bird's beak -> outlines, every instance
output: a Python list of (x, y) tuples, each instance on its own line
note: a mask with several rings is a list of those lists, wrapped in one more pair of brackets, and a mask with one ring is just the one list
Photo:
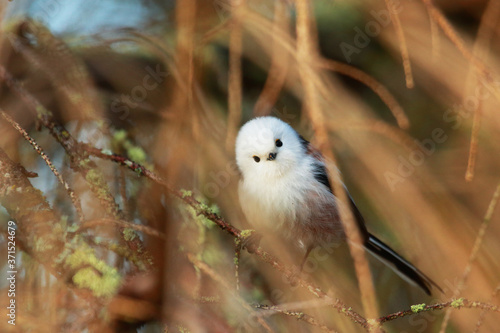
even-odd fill
[(272, 161), (276, 159), (277, 153), (269, 153), (267, 160), (270, 161)]

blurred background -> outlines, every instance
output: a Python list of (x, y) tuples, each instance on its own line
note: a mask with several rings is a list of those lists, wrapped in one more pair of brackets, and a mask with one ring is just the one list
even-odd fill
[[(101, 156), (90, 156), (78, 147), (61, 144), (67, 136), (54, 136), (43, 119), (41, 106), (52, 113), (50, 122), (60, 124), (75, 141), (128, 157), (164, 178), (173, 189), (191, 191), (194, 197), (237, 228), (248, 229), (237, 198), (238, 173), (234, 159), (234, 141), (239, 127), (254, 116), (273, 115), (287, 122), (309, 140), (334, 153), (346, 185), (367, 222), (368, 229), (431, 277), (445, 292), (429, 296), (404, 281), (382, 264), (369, 258), (380, 316), (407, 309), (413, 304), (446, 302), (459, 297), (498, 305), (500, 282), (500, 225), (493, 198), (500, 181), (500, 118), (497, 113), (500, 100), (500, 4), (494, 0), (308, 1), (265, 0), (103, 1), (18, 0), (1, 3), (0, 78), (0, 147), (7, 159), (38, 175), (28, 180), (40, 192), (54, 217), (49, 229), (60, 231), (53, 262), (40, 259), (40, 246), (31, 242), (38, 229), (28, 228), (32, 218), (48, 222), (37, 215), (41, 208), (21, 195), (14, 198), (0, 183), (0, 217), (1, 309), (7, 307), (7, 220), (17, 221), (17, 326), (0, 321), (2, 332), (283, 332), (361, 332), (365, 329), (303, 289), (287, 282), (278, 271), (243, 250), (239, 262), (239, 290), (235, 290), (235, 240), (209, 220), (197, 215), (163, 186)], [(311, 256), (305, 269), (306, 279), (365, 316), (356, 275), (348, 248), (338, 247), (328, 255)], [(384, 323), (387, 332), (495, 332), (499, 313), (470, 309), (425, 312)], [(119, 282), (103, 297), (83, 289), (74, 278), (81, 267), (58, 266), (72, 243), (71, 254), (84, 248), (119, 275)], [(65, 188), (6, 116), (18, 123), (45, 152), (78, 199), (84, 216), (79, 216)], [(276, 305), (313, 317), (319, 326), (290, 315), (255, 307), (259, 305)], [(262, 246), (280, 258), (286, 255), (264, 239)], [(326, 129), (327, 145), (320, 135)]]

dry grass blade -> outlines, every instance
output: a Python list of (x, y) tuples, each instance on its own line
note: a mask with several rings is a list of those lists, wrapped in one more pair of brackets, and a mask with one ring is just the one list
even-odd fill
[(441, 28), (445, 34), (455, 46), (470, 63), (481, 79), (488, 90), (496, 96), (497, 100), (500, 100), (500, 89), (494, 84), (496, 80), (496, 75), (493, 74), (482, 61), (477, 58), (466, 46), (462, 38), (458, 35), (445, 17), (435, 6), (432, 2), (432, 0), (422, 0), (426, 7), (427, 7), (430, 14), (430, 18), (436, 22)]
[(415, 142), (414, 138), (410, 137), (408, 134), (397, 127), (392, 126), (382, 121), (374, 120), (376, 121), (357, 121), (335, 122), (331, 121), (327, 122), (328, 129), (333, 132), (350, 131), (364, 131), (376, 133), (401, 146), (409, 152), (423, 149)]
[[(186, 255), (188, 259), (192, 264), (203, 272), (207, 275), (213, 280), (217, 282), (223, 289), (235, 298), (240, 305), (250, 313), (254, 313), (255, 311), (252, 307), (245, 302), (234, 290), (226, 280), (219, 274), (205, 263), (197, 259), (196, 256), (188, 252)], [(266, 332), (274, 332), (274, 330), (270, 327), (266, 321), (261, 318), (256, 316), (258, 322)]]
[[(335, 167), (335, 158), (330, 148), (329, 141), (321, 106), (319, 102), (319, 97), (315, 88), (318, 78), (314, 76), (313, 63), (316, 59), (317, 49), (313, 42), (311, 35), (312, 18), (310, 11), (310, 2), (306, 0), (296, 0), (297, 18), (297, 47), (300, 66), (300, 75), (304, 87), (306, 108), (310, 117), (320, 150), (328, 162), (328, 172), (332, 180), (332, 187), (343, 205), (343, 207), (349, 207), (347, 196), (343, 188), (341, 178)], [(366, 316), (369, 318), (378, 318), (377, 303), (369, 266), (365, 256), (365, 252), (361, 245), (362, 243), (361, 236), (350, 210), (340, 208), (340, 214), (349, 243), (349, 248), (354, 261), (355, 268), (361, 292), (362, 301)]]
[[(500, 12), (500, 3), (497, 1), (489, 1), (487, 6), (482, 16), (476, 39), (473, 50), (473, 54), (480, 59), (485, 59), (487, 54), (489, 53), (491, 39), (492, 39), (498, 20), (498, 16)], [(473, 124), (470, 142), (469, 155), (467, 168), (465, 176), (466, 181), (471, 181), (474, 176), (474, 172), (477, 153), (478, 141), (478, 137), (481, 123), (482, 111), (482, 103), (480, 99), (478, 105), (474, 112)], [(473, 69), (471, 65), (467, 78), (472, 78)], [(481, 81), (477, 83), (481, 85)], [(469, 83), (470, 79), (467, 80)]]
[[(481, 327), (488, 312), (488, 310), (487, 309), (483, 309), (483, 311), (481, 312), (477, 322), (474, 330), (473, 333), (478, 333), (480, 328)], [(500, 285), (498, 285), (495, 289), (491, 296), (492, 301), (499, 293), (500, 291)]]
[(277, 40), (277, 31), (286, 31), (289, 24), (289, 15), (285, 6), (281, 1), (276, 1), (274, 5), (275, 7), (274, 12), (273, 43), (271, 59), (271, 63), (266, 81), (263, 89), (255, 105), (253, 112), (254, 116), (263, 116), (269, 114), (273, 105), (275, 104), (286, 80), (289, 63), (289, 55), (279, 44)]
[(229, 110), (226, 143), (226, 151), (232, 151), (240, 122), (242, 113), (242, 70), (241, 66), (242, 46), (242, 30), (240, 13), (244, 10), (245, 1), (235, 0), (231, 0), (232, 4), (232, 24), (230, 33), (229, 48), (229, 63), (228, 104)]
[(260, 305), (256, 308), (263, 310), (270, 311), (271, 314), (278, 313), (288, 316), (292, 317), (297, 318), (297, 320), (303, 321), (313, 326), (317, 327), (323, 331), (333, 333), (338, 332), (325, 325), (318, 322), (315, 318), (310, 316), (306, 314), (301, 311), (295, 311), (284, 308), (280, 306), (274, 306)]
[(473, 123), (470, 142), (469, 154), (466, 173), (465, 178), (466, 181), (472, 181), (474, 174), (477, 153), (478, 143), (478, 137), (480, 128), (482, 112), (482, 103), (480, 100), (476, 109), (474, 113)]
[(440, 42), (439, 29), (435, 20), (431, 19), (430, 9), (428, 5), (426, 8), (429, 18), (429, 22), (431, 33), (432, 54), (432, 60), (437, 61), (438, 56), (440, 52)]
[[(465, 286), (470, 273), (472, 269), (472, 265), (476, 259), (481, 246), (488, 227), (494, 212), (497, 204), (500, 197), (500, 183), (498, 183), (494, 193), (488, 207), (479, 230), (473, 247), (471, 252), (466, 266), (460, 279), (457, 284), (456, 288), (454, 291), (453, 297), (456, 298), (460, 296), (461, 292)], [(448, 325), (449, 320), (451, 315), (451, 308), (446, 311), (441, 327), (440, 333), (444, 333)]]
[(386, 105), (392, 113), (400, 128), (405, 129), (409, 128), (409, 121), (403, 109), (394, 97), (385, 86), (380, 83), (374, 78), (366, 73), (352, 66), (332, 60), (327, 59), (323, 59), (320, 62), (320, 67), (348, 76), (363, 83), (375, 92)]
[(414, 87), (414, 82), (413, 77), (407, 44), (397, 10), (393, 0), (385, 0), (386, 4), (390, 14), (392, 22), (394, 25), (399, 42), (401, 55), (402, 59), (406, 82), (406, 86), (410, 89)]
[(166, 239), (166, 235), (163, 233), (150, 227), (144, 225), (140, 225), (130, 222), (122, 220), (118, 220), (107, 218), (100, 218), (102, 219), (88, 220), (82, 223), (77, 232), (82, 232), (83, 230), (101, 226), (109, 226), (111, 225), (122, 228), (129, 228), (143, 233), (148, 235), (162, 239)]
[[(125, 166), (136, 173), (145, 177), (165, 187), (171, 195), (175, 196), (194, 209), (196, 214), (203, 216), (215, 223), (221, 229), (237, 239), (241, 239), (241, 231), (233, 226), (193, 197), (192, 193), (185, 191), (179, 191), (172, 188), (168, 181), (157, 175), (143, 166), (123, 156), (108, 153), (87, 145), (81, 147), (95, 156), (115, 162)], [(333, 299), (324, 292), (318, 287), (296, 276), (293, 271), (281, 263), (266, 251), (260, 247), (252, 249), (252, 253), (259, 257), (259, 259), (268, 264), (283, 274), (289, 280), (293, 278), (297, 280), (298, 284), (309, 292), (335, 309), (341, 314), (347, 317), (353, 322), (368, 330), (369, 326), (366, 319), (348, 307), (339, 299)]]

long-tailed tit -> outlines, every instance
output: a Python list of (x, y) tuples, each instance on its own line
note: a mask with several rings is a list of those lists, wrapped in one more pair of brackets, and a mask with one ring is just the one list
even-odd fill
[[(242, 209), (249, 223), (258, 228), (273, 230), (293, 245), (302, 248), (305, 253), (303, 264), (311, 249), (321, 244), (344, 242), (346, 238), (338, 210), (340, 203), (332, 191), (322, 156), (314, 147), (285, 122), (273, 117), (259, 117), (248, 122), (240, 129), (236, 142), (236, 161), (242, 175), (239, 185), (239, 197)], [(419, 286), (429, 295), (433, 285), (441, 290), (437, 284), (380, 240), (367, 231), (363, 218), (349, 195), (350, 206), (362, 236), (364, 247), (406, 280), (411, 283)]]

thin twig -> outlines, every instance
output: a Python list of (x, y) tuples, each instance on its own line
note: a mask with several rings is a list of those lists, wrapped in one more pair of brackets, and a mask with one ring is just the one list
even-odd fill
[(383, 323), (404, 317), (414, 315), (419, 313), (444, 309), (446, 308), (452, 310), (450, 309), (471, 308), (482, 309), (486, 311), (500, 312), (500, 308), (498, 306), (486, 303), (471, 301), (467, 299), (462, 298), (454, 300), (448, 302), (429, 305), (421, 304), (412, 306), (411, 309), (394, 313), (378, 318), (378, 322), (382, 324)]
[(397, 122), (399, 127), (406, 130), (409, 126), (409, 120), (401, 106), (385, 86), (380, 83), (374, 78), (366, 73), (350, 65), (328, 59), (323, 59), (319, 62), (319, 66), (350, 77), (363, 83), (370, 88), (373, 92), (377, 94), (380, 98), (387, 106), (392, 113)]
[(241, 19), (239, 14), (244, 8), (245, 4), (245, 0), (230, 0), (232, 7), (232, 26), (230, 31), (229, 44), (229, 62), (228, 95), (228, 106), (229, 110), (226, 141), (226, 150), (229, 151), (233, 149), (238, 127), (241, 120), (242, 110), (242, 62), (241, 58), (242, 54), (242, 32)]
[[(236, 238), (241, 239), (241, 231), (227, 222), (207, 206), (195, 199), (190, 191), (181, 191), (173, 189), (168, 182), (143, 166), (125, 157), (95, 148), (82, 143), (82, 148), (92, 155), (118, 163), (127, 167), (138, 174), (143, 176), (165, 187), (170, 194), (180, 199), (194, 209), (196, 214), (203, 216), (215, 223), (221, 229)], [(315, 285), (302, 279), (294, 274), (293, 270), (285, 266), (274, 257), (260, 247), (256, 248), (247, 249), (251, 253), (255, 254), (259, 259), (275, 268), (283, 274), (288, 279), (295, 279), (299, 285), (318, 298), (323, 300), (329, 304), (341, 314), (347, 317), (352, 321), (362, 326), (363, 328), (368, 329), (368, 325), (366, 319), (345, 305), (341, 300), (332, 298)]]
[(286, 309), (282, 307), (278, 306), (257, 305), (256, 308), (263, 310), (270, 311), (273, 313), (280, 313), (292, 317), (296, 318), (307, 323), (311, 325), (319, 328), (323, 331), (332, 333), (336, 333), (337, 331), (332, 329), (325, 325), (320, 323), (313, 317), (304, 313), (301, 311), (297, 311)]
[(26, 141), (28, 141), (41, 157), (61, 184), (63, 185), (69, 196), (77, 213), (80, 222), (82, 222), (84, 218), (82, 210), (81, 205), (80, 199), (76, 196), (75, 192), (71, 189), (68, 183), (67, 183), (40, 146), (36, 142), (18, 123), (7, 114), (4, 111), (0, 110), (0, 113), (4, 119), (16, 129), (23, 136)]
[[(480, 315), (476, 324), (476, 326), (473, 332), (474, 333), (478, 333), (480, 328), (484, 321), (485, 317), (488, 312), (488, 310), (487, 309), (483, 309), (483, 311), (481, 311)], [(499, 294), (500, 290), (500, 285), (498, 285), (495, 289), (491, 296), (491, 300), (492, 300)]]
[[(94, 162), (90, 160), (87, 152), (80, 149), (81, 145), (69, 132), (66, 128), (55, 120), (53, 114), (43, 106), (44, 105), (25, 89), (4, 67), (0, 65), (0, 79), (18, 96), (26, 103), (30, 110), (34, 115), (49, 131), (54, 138), (63, 148), (68, 156), (70, 157), (71, 167), (82, 175), (88, 184), (90, 189), (98, 199), (105, 210), (107, 215), (121, 220), (123, 214), (116, 203), (113, 196), (110, 191), (107, 183), (102, 173)], [(151, 262), (149, 252), (146, 250), (139, 237), (133, 237), (130, 241), (124, 240), (128, 247), (137, 249), (146, 266)]]
[(140, 225), (130, 222), (122, 220), (118, 220), (109, 218), (100, 218), (102, 219), (87, 220), (78, 228), (77, 233), (87, 229), (93, 228), (99, 226), (105, 226), (114, 225), (123, 228), (129, 228), (143, 233), (150, 236), (156, 237), (162, 239), (166, 239), (166, 235), (159, 231), (150, 227), (144, 225)]
[(235, 239), (235, 255), (234, 259), (235, 281), (235, 287), (238, 292), (240, 289), (240, 283), (239, 272), (241, 253), (242, 245), (240, 240), (239, 239)]
[[(218, 283), (223, 287), (225, 291), (231, 294), (238, 302), (241, 306), (251, 313), (255, 311), (251, 306), (238, 295), (224, 278), (205, 263), (197, 259), (195, 255), (188, 252), (186, 255), (189, 261), (195, 266), (202, 271), (212, 279)], [(259, 324), (268, 332), (274, 332), (274, 331), (263, 318), (256, 317)]]
[[(467, 264), (459, 281), (454, 292), (453, 297), (455, 298), (459, 297), (466, 283), (470, 273), (472, 269), (472, 265), (476, 259), (484, 238), (486, 231), (487, 227), (488, 227), (497, 204), (500, 196), (500, 182), (499, 182), (493, 195), (488, 207), (482, 223), (477, 235), (475, 242), (468, 260)], [(451, 314), (451, 309), (447, 309), (441, 327), (440, 333), (444, 333), (448, 324)]]
[(427, 13), (429, 17), (430, 31), (431, 34), (432, 60), (437, 62), (440, 49), (440, 42), (439, 29), (436, 22), (431, 17), (431, 15), (429, 6), (426, 6)]
[[(77, 150), (78, 142), (66, 129), (55, 120), (52, 113), (48, 110), (16, 80), (12, 76), (4, 67), (0, 65), (0, 79), (4, 81), (9, 88), (27, 104), (29, 108), (40, 122), (45, 126), (56, 140), (64, 149), (70, 158), (72, 167), (80, 172), (89, 185), (92, 192), (96, 195), (108, 214), (116, 217), (120, 217), (121, 213), (113, 197), (108, 190), (103, 188), (101, 181), (104, 182), (104, 177), (96, 165), (85, 156), (85, 154)], [(92, 169), (92, 174), (88, 174)]]
[(476, 163), (477, 152), (478, 146), (478, 140), (482, 114), (482, 110), (483, 104), (481, 100), (478, 100), (478, 104), (474, 111), (473, 124), (471, 132), (471, 136), (469, 149), (469, 153), (465, 178), (466, 181), (472, 181), (474, 174), (475, 167)]
[[(319, 99), (318, 89), (316, 89), (318, 78), (313, 69), (313, 64), (318, 57), (317, 45), (314, 45), (314, 38), (311, 33), (313, 16), (310, 11), (311, 2), (307, 0), (296, 0), (297, 21), (296, 25), (297, 35), (297, 54), (300, 65), (299, 71), (305, 95), (305, 104), (315, 132), (319, 148), (327, 162), (327, 170), (331, 180), (333, 191), (341, 203), (339, 211), (341, 219), (346, 235), (349, 240), (348, 245), (353, 260), (361, 294), (361, 299), (367, 318), (378, 318), (377, 302), (369, 266), (365, 256), (365, 251), (362, 246), (362, 238), (351, 211), (342, 207), (349, 207), (347, 197), (340, 174), (335, 170), (335, 157), (331, 150), (323, 112)], [(380, 330), (380, 329), (367, 324), (371, 329)]]
[(491, 73), (490, 69), (467, 48), (463, 40), (455, 31), (447, 19), (433, 3), (432, 0), (421, 0), (427, 8), (430, 16), (430, 19), (435, 21), (441, 28), (444, 33), (464, 57), (467, 60), (472, 64), (475, 71), (484, 82), (484, 86), (492, 93), (496, 96), (497, 100), (500, 100), (500, 89), (494, 84), (497, 80), (495, 76)]
[[(500, 10), (500, 2), (492, 0), (490, 0), (482, 16), (480, 25), (478, 29), (476, 40), (474, 44), (473, 51), (474, 56), (485, 59), (490, 49), (491, 39), (494, 33), (497, 23)], [(465, 178), (467, 182), (473, 180), (477, 154), (479, 130), (481, 125), (482, 109), (483, 105), (481, 99), (479, 99), (477, 108), (474, 111), (473, 125), (470, 142), (469, 156)], [(466, 82), (473, 81), (478, 83), (479, 87), (482, 87), (482, 82), (477, 82), (477, 79), (472, 79), (474, 70), (473, 65), (470, 65)]]
[(397, 10), (393, 0), (385, 0), (388, 11), (389, 11), (392, 22), (395, 28), (397, 37), (399, 41), (400, 49), (407, 88), (414, 88), (414, 83), (409, 55), (407, 44)]
[(273, 105), (275, 104), (284, 85), (288, 74), (289, 59), (289, 55), (286, 51), (277, 41), (278, 37), (276, 33), (287, 30), (289, 23), (289, 17), (286, 6), (280, 1), (275, 1), (273, 28), (273, 33), (271, 37), (273, 41), (271, 60), (271, 64), (269, 68), (267, 78), (261, 93), (256, 103), (255, 104), (253, 112), (254, 116), (263, 116), (269, 114)]
[(123, 209), (122, 207), (123, 214), (126, 219), (130, 219), (130, 213), (131, 213), (129, 205), (127, 198), (127, 189), (125, 176), (124, 171), (121, 167), (117, 176), (118, 177), (118, 181), (119, 191), (122, 202)]
[[(130, 169), (165, 187), (170, 194), (177, 197), (193, 208), (197, 215), (201, 215), (212, 221), (221, 229), (236, 238), (241, 238), (241, 231), (225, 221), (224, 219), (212, 211), (208, 206), (203, 204), (196, 200), (190, 192), (186, 191), (180, 191), (172, 189), (167, 181), (147, 169), (143, 166), (130, 160), (126, 157), (107, 152), (103, 152), (99, 149), (85, 145), (83, 148), (91, 154), (120, 164), (126, 166)], [(270, 265), (281, 273), (288, 279), (294, 278), (300, 286), (307, 290), (318, 298), (322, 303), (335, 309), (341, 314), (347, 317), (353, 322), (359, 325), (367, 330), (374, 327), (369, 324), (365, 318), (345, 305), (341, 300), (330, 297), (319, 288), (309, 282), (302, 279), (294, 274), (293, 270), (285, 266), (274, 257), (265, 251), (260, 247), (256, 248), (252, 248), (249, 252), (255, 255), (262, 261)], [(376, 321), (381, 324), (398, 318), (415, 314), (424, 311), (428, 311), (441, 309), (449, 307), (458, 308), (462, 307), (471, 308), (478, 308), (489, 311), (500, 312), (497, 306), (485, 303), (461, 299), (453, 301), (432, 305), (422, 306), (422, 310), (418, 311), (414, 309), (399, 312), (378, 318)], [(492, 209), (489, 209), (487, 214), (491, 219)]]

